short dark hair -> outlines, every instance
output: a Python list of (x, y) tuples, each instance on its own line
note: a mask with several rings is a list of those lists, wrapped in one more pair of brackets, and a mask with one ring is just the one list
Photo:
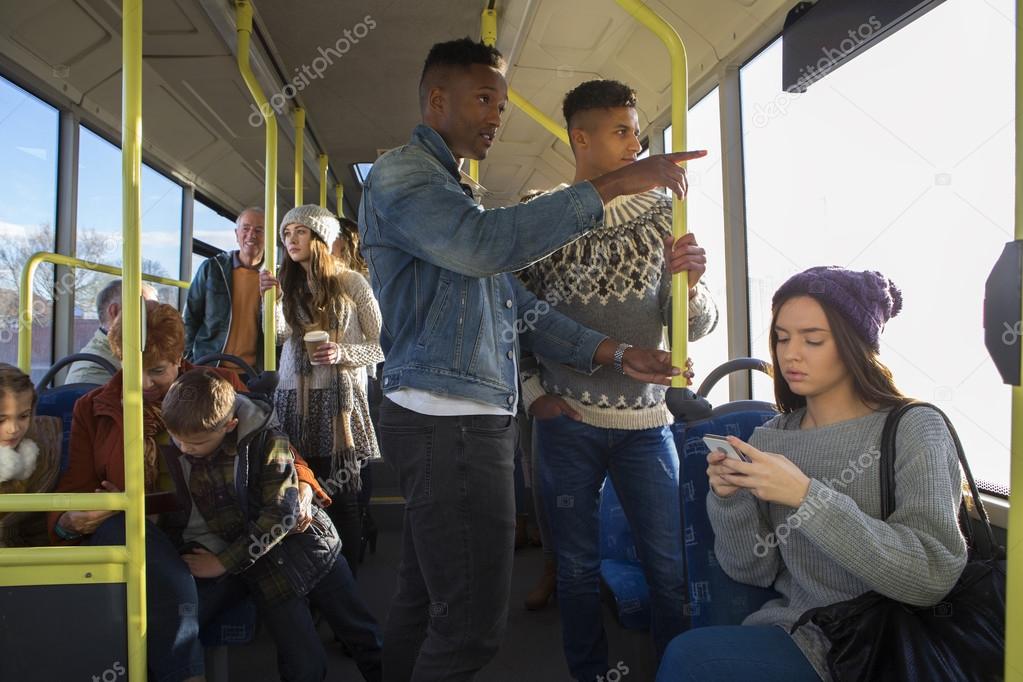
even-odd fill
[(419, 95), (421, 105), (425, 104), (428, 91), (426, 87), (427, 77), (433, 70), (455, 67), (468, 70), (473, 64), (480, 64), (504, 71), (505, 65), (504, 56), (494, 47), (466, 37), (458, 39), (434, 44), (429, 51), (423, 67), (419, 84)]
[(593, 109), (601, 109), (623, 107), (635, 107), (637, 102), (635, 91), (629, 86), (614, 80), (591, 80), (581, 84), (566, 94), (562, 108), (567, 127), (571, 129), (574, 117), (580, 112)]

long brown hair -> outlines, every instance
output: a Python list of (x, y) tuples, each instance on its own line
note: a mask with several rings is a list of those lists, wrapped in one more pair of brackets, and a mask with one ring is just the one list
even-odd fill
[(891, 371), (881, 361), (878, 355), (842, 316), (824, 301), (810, 294), (798, 294), (777, 302), (772, 314), (770, 330), (770, 352), (774, 370), (773, 378), (776, 406), (781, 413), (790, 413), (806, 406), (806, 398), (792, 391), (779, 368), (777, 353), (778, 340), (776, 328), (779, 312), (786, 302), (799, 296), (807, 296), (814, 299), (824, 309), (837, 349), (839, 358), (852, 377), (854, 392), (864, 404), (881, 408), (894, 407), (908, 400), (895, 385)]
[(345, 217), (340, 217), (339, 222), (342, 227), (338, 237), (335, 241), (337, 255), (348, 268), (354, 271), (362, 273), (368, 270), (367, 265), (361, 253), (359, 246), (360, 242), (357, 223)]
[(299, 311), (304, 311), (310, 321), (320, 329), (329, 330), (336, 324), (335, 320), (340, 316), (343, 307), (354, 305), (343, 284), (343, 274), (349, 269), (338, 259), (334, 258), (328, 245), (311, 230), (312, 235), (310, 245), (311, 252), (308, 272), (297, 262), (287, 257), (283, 260), (279, 278), (282, 290), (283, 313), (286, 321), (295, 333), (300, 335), (306, 323), (300, 319)]

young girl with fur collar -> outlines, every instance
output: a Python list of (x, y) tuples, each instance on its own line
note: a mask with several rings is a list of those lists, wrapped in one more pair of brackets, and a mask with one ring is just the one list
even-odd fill
[[(9, 364), (0, 364), (0, 494), (50, 492), (55, 484), (59, 471), (59, 453), (61, 433), (61, 421), (54, 417), (34, 417), (37, 396), (29, 376)], [(0, 512), (0, 546), (10, 547), (48, 545), (44, 513)]]

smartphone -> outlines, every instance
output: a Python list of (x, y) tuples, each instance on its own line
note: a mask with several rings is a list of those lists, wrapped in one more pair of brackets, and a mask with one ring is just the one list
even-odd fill
[(724, 452), (728, 458), (749, 463), (752, 462), (747, 456), (740, 452), (722, 436), (710, 434), (703, 436), (703, 441), (711, 452), (718, 451)]

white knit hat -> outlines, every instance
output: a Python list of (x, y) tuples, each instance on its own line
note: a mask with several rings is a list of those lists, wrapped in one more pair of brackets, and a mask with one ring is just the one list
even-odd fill
[(308, 204), (298, 206), (287, 212), (282, 221), (279, 229), (281, 241), (284, 242), (284, 227), (293, 224), (299, 224), (308, 228), (330, 248), (340, 233), (340, 226), (339, 222), (332, 212), (317, 205)]

